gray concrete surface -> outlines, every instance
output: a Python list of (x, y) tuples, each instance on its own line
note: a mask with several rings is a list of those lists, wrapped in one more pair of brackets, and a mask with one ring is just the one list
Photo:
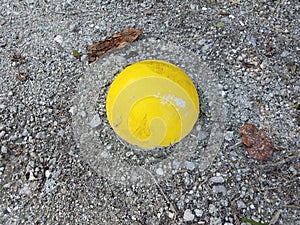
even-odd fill
[[(0, 224), (206, 224), (247, 225), (242, 219), (247, 218), (266, 224), (300, 224), (299, 179), (299, 127), (300, 123), (299, 100), (300, 83), (299, 74), (299, 1), (242, 1), (238, 0), (210, 1), (74, 1), (41, 0), (13, 1), (2, 0), (0, 10), (0, 196)], [(200, 97), (202, 114), (191, 135), (178, 144), (164, 149), (145, 151), (130, 146), (118, 139), (107, 123), (104, 106), (107, 89), (116, 74), (130, 63), (147, 58), (163, 59), (178, 65), (188, 73), (196, 85)], [(283, 146), (283, 151), (274, 153), (267, 161), (260, 162), (250, 158), (241, 142), (239, 130), (245, 123), (252, 123), (265, 130), (276, 146)], [(108, 54), (91, 65), (87, 63), (86, 46), (120, 31), (127, 27), (134, 27), (145, 31), (134, 44)], [(21, 81), (15, 76), (19, 73), (29, 74), (27, 81)], [(73, 56), (72, 49), (76, 49), (82, 56), (80, 61)]]

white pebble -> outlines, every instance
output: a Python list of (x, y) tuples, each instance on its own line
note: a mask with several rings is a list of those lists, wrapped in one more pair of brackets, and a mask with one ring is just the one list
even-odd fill
[(220, 176), (214, 176), (216, 177), (212, 177), (208, 180), (212, 183), (224, 183), (224, 178)]
[(195, 217), (191, 210), (190, 209), (186, 209), (188, 210), (185, 210), (184, 215), (183, 217), (184, 221), (193, 221)]
[(165, 173), (164, 172), (162, 168), (158, 168), (157, 170), (156, 168), (156, 174), (157, 174), (161, 176)]
[(61, 35), (57, 35), (54, 39), (54, 41), (60, 44), (63, 42), (63, 37)]
[(98, 127), (101, 123), (101, 122), (100, 118), (98, 114), (95, 114), (93, 118), (90, 123), (90, 126), (93, 128)]
[(199, 209), (195, 209), (195, 213), (197, 217), (201, 217), (203, 214), (203, 210)]

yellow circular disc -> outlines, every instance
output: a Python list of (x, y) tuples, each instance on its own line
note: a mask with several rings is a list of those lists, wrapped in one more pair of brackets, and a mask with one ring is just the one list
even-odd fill
[(190, 78), (181, 69), (174, 65), (164, 61), (158, 60), (145, 60), (133, 64), (125, 68), (116, 78), (110, 87), (106, 101), (106, 110), (108, 119), (111, 126), (120, 137), (131, 144), (144, 148), (151, 148), (170, 145), (180, 141), (191, 131), (198, 117), (199, 111), (199, 101), (197, 91)]

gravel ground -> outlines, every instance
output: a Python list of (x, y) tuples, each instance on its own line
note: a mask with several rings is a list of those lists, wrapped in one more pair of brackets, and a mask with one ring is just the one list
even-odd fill
[[(0, 224), (206, 224), (247, 225), (241, 221), (246, 218), (267, 224), (300, 224), (299, 178), (300, 84), (299, 73), (300, 5), (298, 1), (242, 1), (238, 0), (208, 1), (170, 1), (166, 0), (146, 1), (82, 1), (34, 0), (14, 1), (1, 0), (0, 13), (0, 88)], [(189, 74), (196, 85), (201, 100), (201, 117), (190, 135), (179, 144), (163, 149), (146, 151), (127, 145), (117, 138), (107, 123), (104, 107), (106, 91), (116, 74), (130, 63), (147, 58), (165, 59), (181, 67)], [(241, 142), (239, 130), (245, 123), (252, 123), (264, 130), (277, 146), (281, 146), (284, 150), (261, 162), (250, 158)], [(131, 45), (107, 55), (95, 63), (87, 64), (86, 46), (120, 31), (128, 26), (145, 30), (139, 39)], [(27, 81), (21, 81), (15, 75), (19, 73), (29, 74)], [(76, 49), (82, 56), (80, 61), (73, 56), (72, 49)]]

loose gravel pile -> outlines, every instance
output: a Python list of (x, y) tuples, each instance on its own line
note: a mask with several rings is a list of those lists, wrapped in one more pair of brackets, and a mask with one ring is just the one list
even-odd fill
[[(244, 218), (267, 224), (300, 224), (299, 178), (300, 116), (299, 41), (300, 37), (299, 20), (300, 4), (296, 1), (245, 1), (235, 0), (213, 1), (172, 1), (164, 0), (112, 1), (38, 0), (12, 1), (1, 0), (0, 12), (0, 224), (207, 224), (246, 225)], [(201, 116), (191, 135), (177, 145), (164, 149), (157, 149), (149, 152), (129, 146), (116, 136), (107, 123), (104, 106), (107, 89), (116, 74), (133, 61), (155, 58), (167, 60), (179, 66), (189, 74), (196, 85), (201, 101)], [(106, 55), (95, 63), (87, 64), (86, 46), (119, 32), (127, 27), (134, 27), (145, 31), (133, 45)], [(245, 123), (252, 123), (266, 132), (276, 146), (284, 149), (280, 152), (274, 152), (272, 157), (265, 161), (257, 161), (249, 157), (241, 141), (239, 130)], [(81, 60), (74, 57), (72, 49), (81, 53)]]

